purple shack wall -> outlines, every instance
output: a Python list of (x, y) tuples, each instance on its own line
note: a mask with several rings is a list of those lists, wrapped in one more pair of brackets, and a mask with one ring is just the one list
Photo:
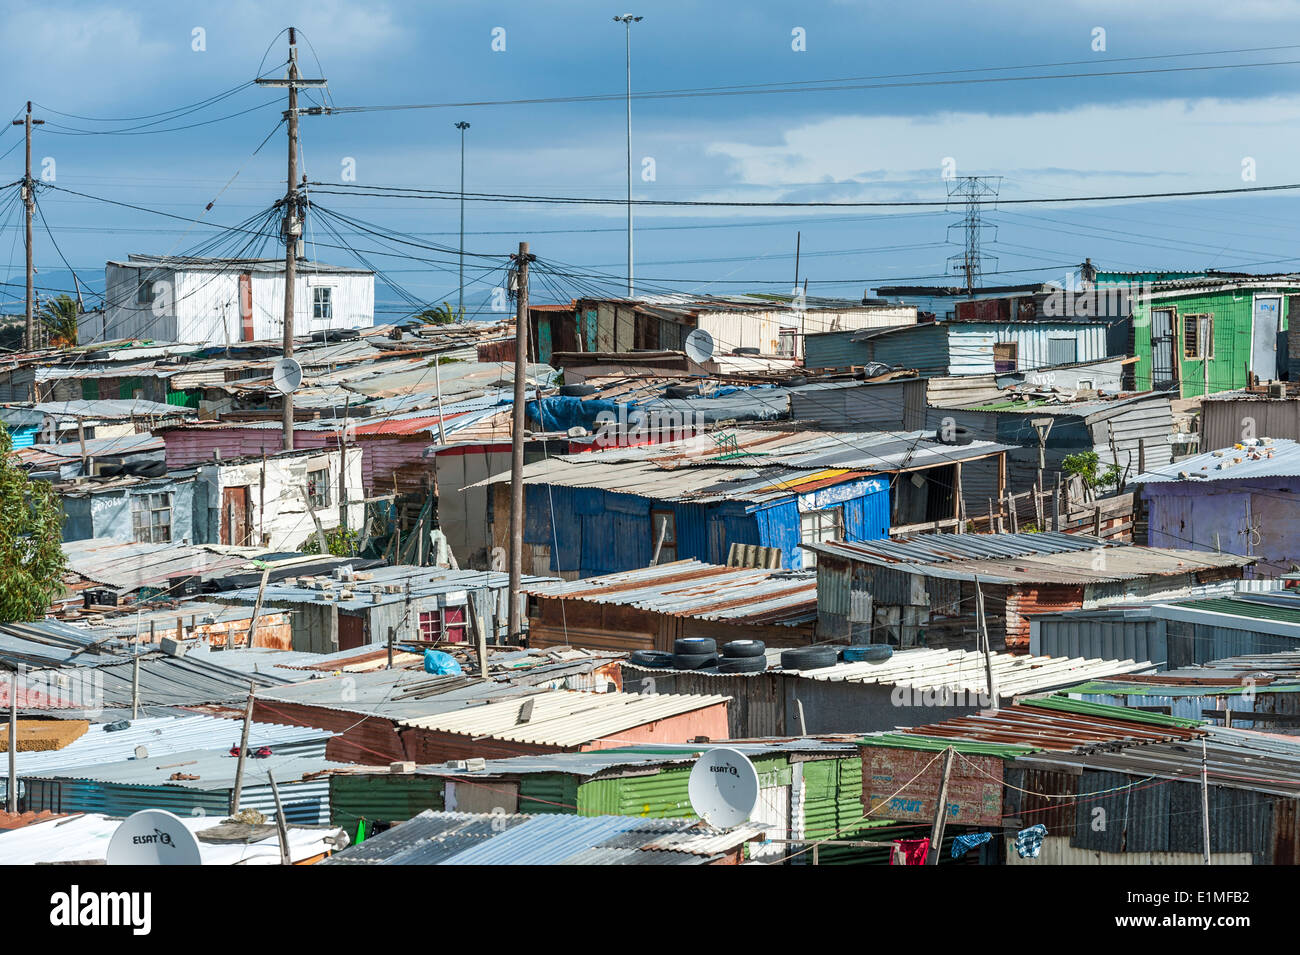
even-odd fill
[(1256, 566), (1244, 568), (1245, 577), (1273, 577), (1290, 571), (1292, 563), (1300, 565), (1300, 478), (1282, 477), (1256, 480), (1199, 482), (1190, 480), (1145, 485), (1142, 491), (1148, 514), (1148, 542), (1151, 546), (1213, 551), (1217, 548), (1224, 552), (1257, 558)]

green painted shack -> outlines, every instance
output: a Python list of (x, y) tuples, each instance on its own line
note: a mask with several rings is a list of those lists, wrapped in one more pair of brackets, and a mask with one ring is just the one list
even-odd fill
[[(354, 834), (363, 819), (369, 833), (409, 819), (425, 810), (446, 811), (638, 816), (648, 818), (695, 818), (688, 794), (689, 773), (702, 747), (635, 746), (617, 750), (539, 755), (486, 761), (482, 769), (423, 765), (408, 773), (373, 767), (356, 767), (331, 774), (332, 822)], [(726, 744), (747, 754), (760, 775), (760, 799), (753, 818), (796, 840), (877, 841), (925, 836), (929, 826), (864, 816), (861, 747), (854, 741), (797, 740)], [(818, 864), (887, 863), (888, 849), (824, 844), (817, 849)], [(752, 843), (747, 850), (751, 859), (770, 862), (812, 863), (806, 844)], [(946, 851), (951, 836), (962, 830), (954, 828), (948, 835), (943, 861), (977, 862), (976, 856), (951, 861)]]
[(1300, 307), (1300, 276), (1248, 276), (1205, 273), (1201, 276), (1169, 280), (1159, 277), (1149, 281), (1142, 274), (1099, 273), (1096, 284), (1114, 286), (1132, 282), (1133, 319), (1134, 389), (1139, 390), (1166, 390), (1186, 398), (1247, 387), (1249, 375), (1261, 381), (1289, 378), (1288, 329), (1292, 306)]

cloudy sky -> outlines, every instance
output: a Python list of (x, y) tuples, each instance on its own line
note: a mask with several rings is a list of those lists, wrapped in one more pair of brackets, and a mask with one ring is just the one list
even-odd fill
[[(303, 158), (308, 179), (357, 189), (384, 184), (455, 190), (459, 173), (458, 120), (467, 121), (467, 190), (490, 193), (618, 198), (625, 190), (624, 29), (611, 18), (628, 10), (646, 17), (632, 28), (634, 90), (680, 92), (633, 101), (633, 151), (638, 199), (734, 201), (944, 201), (945, 174), (995, 177), (1001, 200), (1239, 188), (1300, 182), (1300, 43), (1288, 45), (1300, 3), (1268, 2), (907, 3), (833, 2), (724, 4), (670, 0), (626, 9), (599, 3), (349, 2), (112, 3), (49, 0), (5, 5), (8, 47), (0, 68), (1, 108), (18, 117), (28, 97), (47, 124), (36, 132), (32, 162), (51, 187), (38, 194), (37, 263), (47, 288), (65, 287), (68, 264), (92, 287), (102, 286), (103, 262), (132, 253), (272, 251), (274, 239), (220, 231), (266, 211), (284, 191), (283, 91), (245, 86), (255, 75), (283, 75), (287, 24), (299, 27), (302, 72), (329, 78), (328, 104), (336, 107), (422, 105), (432, 108), (345, 112), (303, 119)], [(940, 283), (960, 240), (952, 208), (638, 208), (635, 271), (643, 291), (789, 291), (797, 232), (803, 233), (801, 272), (813, 294), (855, 296), (882, 283)], [(1059, 278), (1086, 256), (1108, 268), (1297, 268), (1296, 199), (1279, 192), (1213, 199), (1075, 204), (1003, 204), (985, 213), (986, 283)], [(455, 255), (418, 246), (457, 246), (457, 202), (340, 194), (318, 188), (308, 254), (342, 264), (371, 263), (404, 292), (384, 289), (380, 305), (391, 314), (456, 295)], [(540, 258), (581, 278), (554, 278), (537, 293), (545, 299), (619, 287), (625, 273), (625, 209), (619, 206), (469, 202), (466, 249), (499, 256), (526, 238)], [(11, 283), (22, 278), (21, 215), (9, 189), (0, 201), (0, 264)], [(499, 260), (472, 256), (466, 300), (479, 307), (500, 277)], [(0, 179), (22, 176), (21, 127), (0, 130)], [(12, 311), (20, 286), (4, 285), (3, 311)], [(453, 105), (576, 97), (580, 101)]]

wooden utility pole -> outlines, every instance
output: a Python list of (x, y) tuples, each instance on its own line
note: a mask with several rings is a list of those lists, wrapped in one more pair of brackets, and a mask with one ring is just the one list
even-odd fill
[(930, 841), (930, 854), (925, 864), (938, 865), (941, 852), (943, 832), (945, 827), (947, 812), (947, 795), (949, 781), (955, 749), (950, 746), (945, 750), (942, 775), (936, 806)]
[(276, 808), (276, 822), (281, 860), (281, 864), (286, 865), (292, 864), (287, 829), (287, 823), (285, 819), (283, 807), (276, 782), (271, 771), (267, 769), (267, 775)]
[(524, 517), (523, 483), (526, 382), (529, 329), (528, 296), (528, 265), (535, 257), (530, 254), (528, 242), (520, 242), (518, 255), (513, 256), (517, 279), (516, 302), (516, 344), (512, 430), (512, 457), (510, 515), (510, 546), (508, 640), (522, 642), (522, 617), (520, 603)]
[(991, 641), (989, 637), (982, 589), (977, 576), (975, 580), (976, 596), (976, 608), (978, 636), (985, 659), (986, 679), (990, 705), (994, 707), (998, 706), (997, 690), (991, 656)]
[[(288, 108), (284, 116), (288, 130), (287, 192), (283, 202), (282, 234), (285, 244), (285, 289), (283, 331), (283, 357), (292, 357), (294, 342), (294, 297), (298, 251), (297, 246), (303, 232), (303, 219), (306, 204), (305, 196), (298, 186), (297, 157), (299, 146), (299, 127), (298, 88), (326, 88), (326, 79), (304, 79), (300, 77), (297, 61), (296, 30), (291, 26), (288, 30), (289, 42), (288, 74), (286, 78), (256, 78), (258, 86), (288, 88)], [(282, 404), (283, 450), (293, 450), (293, 402), (291, 394), (285, 393)]]
[(239, 812), (243, 778), (247, 750), (254, 705), (255, 684), (250, 680), (249, 689), (243, 721), (234, 786), (231, 803), (231, 816)]
[(34, 295), (33, 223), (35, 184), (32, 176), (31, 155), (31, 138), (33, 126), (44, 124), (44, 120), (37, 120), (32, 117), (32, 102), (27, 100), (25, 118), (12, 121), (12, 125), (21, 125), (25, 127), (25, 173), (21, 194), (25, 209), (25, 220), (26, 287), (24, 349), (30, 351), (36, 347)]

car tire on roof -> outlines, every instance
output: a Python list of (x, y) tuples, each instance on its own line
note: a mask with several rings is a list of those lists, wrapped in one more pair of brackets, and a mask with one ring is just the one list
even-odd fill
[(653, 667), (670, 667), (673, 662), (673, 655), (667, 652), (650, 650), (636, 650), (629, 653), (629, 662), (642, 666)]
[(735, 640), (722, 645), (721, 651), (724, 658), (742, 658), (762, 656), (765, 652), (765, 645), (762, 641), (752, 640)]
[(568, 384), (560, 386), (559, 394), (563, 396), (580, 397), (584, 397), (596, 394), (598, 389), (595, 386), (587, 384)]
[(781, 658), (781, 668), (795, 670), (807, 670), (818, 669), (833, 666), (838, 660), (838, 649), (834, 647), (803, 647), (782, 651)]
[(695, 670), (712, 666), (718, 662), (718, 658), (715, 653), (699, 654), (674, 653), (672, 657), (672, 665), (674, 669), (685, 670)]
[(674, 641), (673, 651), (675, 655), (681, 654), (692, 655), (700, 654), (709, 655), (717, 654), (717, 645), (715, 640), (711, 638), (679, 638)]
[(841, 651), (841, 658), (846, 662), (883, 662), (889, 660), (893, 654), (893, 647), (888, 644), (869, 644), (847, 647)]
[(718, 664), (719, 673), (733, 673), (764, 672), (767, 667), (767, 661), (765, 656), (751, 656), (747, 657), (724, 657)]

